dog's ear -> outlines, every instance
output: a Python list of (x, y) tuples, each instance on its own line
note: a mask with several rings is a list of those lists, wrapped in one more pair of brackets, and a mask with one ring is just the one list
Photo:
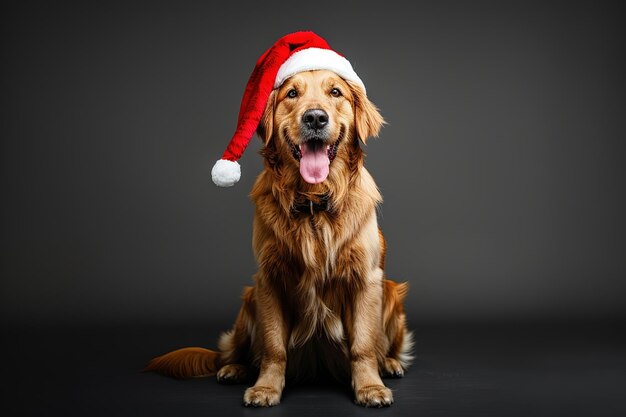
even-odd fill
[(361, 140), (364, 144), (369, 137), (377, 137), (381, 129), (385, 122), (382, 116), (377, 108), (367, 97), (364, 90), (358, 85), (347, 80), (354, 98), (354, 107), (356, 132), (360, 140)]
[(272, 90), (269, 97), (263, 114), (257, 128), (257, 133), (263, 141), (266, 146), (273, 134), (273, 128), (274, 112), (276, 96), (276, 90)]

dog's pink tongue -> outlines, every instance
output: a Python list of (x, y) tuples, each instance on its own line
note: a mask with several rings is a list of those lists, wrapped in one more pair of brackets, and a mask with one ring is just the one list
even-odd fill
[(326, 148), (322, 143), (306, 142), (300, 146), (301, 148), (300, 171), (301, 175), (306, 182), (313, 184), (320, 183), (326, 179), (329, 173), (330, 160), (329, 160)]

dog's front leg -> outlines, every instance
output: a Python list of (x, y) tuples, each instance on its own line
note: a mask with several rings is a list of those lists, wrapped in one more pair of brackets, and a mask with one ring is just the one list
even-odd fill
[(247, 389), (244, 395), (244, 405), (258, 407), (274, 406), (280, 403), (281, 395), (285, 384), (287, 329), (282, 309), (276, 294), (266, 278), (257, 279), (256, 296), (257, 330), (257, 336), (261, 341), (261, 359), (259, 376), (254, 386)]
[(381, 332), (382, 318), (382, 271), (377, 268), (371, 271), (366, 285), (356, 294), (353, 307), (350, 334), (350, 344), (352, 383), (355, 394), (355, 403), (368, 407), (378, 407), (389, 406), (393, 401), (391, 390), (384, 386), (378, 371), (377, 346), (382, 336)]

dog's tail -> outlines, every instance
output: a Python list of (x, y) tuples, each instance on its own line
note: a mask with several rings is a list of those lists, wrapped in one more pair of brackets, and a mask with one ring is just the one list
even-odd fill
[(144, 369), (144, 371), (154, 371), (171, 377), (183, 379), (186, 378), (211, 376), (215, 375), (220, 366), (220, 353), (208, 349), (196, 347), (186, 347), (165, 354), (152, 359)]

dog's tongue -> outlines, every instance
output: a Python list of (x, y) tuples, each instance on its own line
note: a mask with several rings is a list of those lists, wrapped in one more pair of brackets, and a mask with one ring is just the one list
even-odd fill
[(329, 173), (329, 168), (330, 160), (329, 160), (326, 148), (321, 141), (309, 141), (302, 144), (301, 147), (300, 171), (301, 175), (306, 182), (313, 184), (321, 183), (326, 179)]

